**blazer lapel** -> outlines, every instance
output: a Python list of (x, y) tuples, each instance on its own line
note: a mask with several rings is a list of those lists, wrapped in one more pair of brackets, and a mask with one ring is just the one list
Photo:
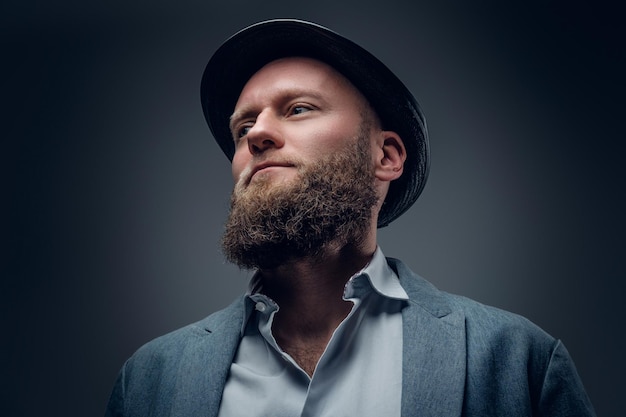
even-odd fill
[(403, 367), (402, 416), (439, 417), (460, 416), (462, 411), (466, 371), (466, 350), (465, 317), (461, 311), (454, 311), (442, 293), (429, 283), (413, 273), (399, 261), (390, 259), (389, 263), (398, 273), (402, 284), (410, 299), (403, 312)]
[[(444, 296), (429, 283), (413, 273), (400, 261), (388, 259), (390, 266), (397, 272), (404, 289), (410, 297), (409, 303), (403, 310), (403, 349), (402, 416), (439, 417), (460, 416), (462, 411), (466, 366), (465, 317), (461, 311), (453, 311)], [(173, 390), (170, 415), (205, 417), (217, 417), (223, 390), (233, 358), (240, 340), (243, 317), (243, 297), (229, 307), (196, 324), (194, 329), (196, 337), (190, 337), (180, 360), (178, 376)]]
[(243, 306), (241, 297), (228, 308), (198, 323), (196, 330), (199, 336), (190, 339), (183, 353), (180, 364), (170, 415), (175, 416), (216, 417), (218, 413), (223, 390), (233, 358), (240, 340), (240, 333), (243, 317)]

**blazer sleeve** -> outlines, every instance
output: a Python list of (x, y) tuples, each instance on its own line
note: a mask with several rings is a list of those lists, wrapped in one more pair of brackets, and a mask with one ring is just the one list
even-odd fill
[(552, 354), (545, 375), (539, 401), (539, 410), (538, 415), (544, 417), (579, 417), (596, 416), (591, 402), (586, 393), (581, 380), (577, 372), (572, 359), (564, 345), (558, 340)]

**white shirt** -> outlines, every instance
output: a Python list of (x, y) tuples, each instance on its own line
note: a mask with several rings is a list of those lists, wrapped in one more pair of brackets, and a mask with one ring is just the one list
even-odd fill
[(350, 312), (334, 332), (311, 378), (305, 373), (291, 357), (278, 346), (271, 332), (274, 316), (280, 308), (276, 303), (258, 291), (258, 276), (254, 276), (250, 284), (241, 341), (225, 386), (220, 407), (219, 417), (243, 416), (248, 417), (355, 417), (389, 417), (400, 416), (402, 381), (402, 321), (401, 310), (408, 298), (395, 273), (389, 267), (381, 250), (378, 248), (369, 264), (346, 283), (343, 299), (354, 303)]

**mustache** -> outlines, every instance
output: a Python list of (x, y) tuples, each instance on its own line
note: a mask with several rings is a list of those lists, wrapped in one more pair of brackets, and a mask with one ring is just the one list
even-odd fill
[(289, 158), (279, 157), (270, 157), (261, 159), (254, 160), (240, 173), (239, 178), (236, 184), (237, 187), (244, 187), (248, 185), (255, 174), (262, 169), (273, 166), (297, 167), (301, 166), (300, 162)]

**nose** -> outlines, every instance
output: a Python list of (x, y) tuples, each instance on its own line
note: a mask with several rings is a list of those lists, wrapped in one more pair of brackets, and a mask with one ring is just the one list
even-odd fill
[(258, 115), (253, 126), (249, 128), (245, 138), (247, 141), (249, 151), (252, 155), (262, 153), (271, 148), (279, 148), (283, 146), (284, 142), (278, 124), (280, 123), (275, 116), (269, 112), (263, 112)]

